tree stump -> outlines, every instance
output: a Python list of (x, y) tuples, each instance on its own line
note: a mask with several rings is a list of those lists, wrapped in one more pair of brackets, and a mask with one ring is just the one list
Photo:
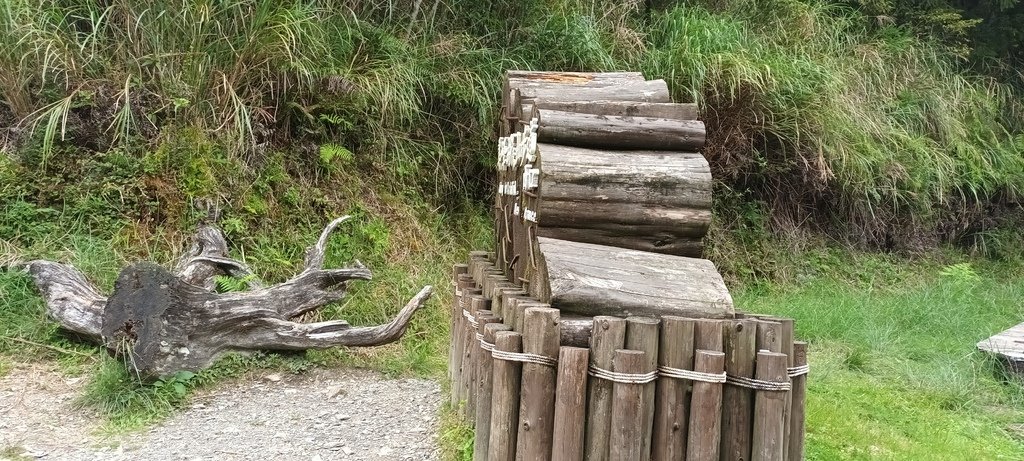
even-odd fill
[[(180, 261), (174, 273), (152, 262), (138, 262), (124, 268), (118, 278), (112, 295), (106, 299), (75, 267), (39, 259), (26, 264), (47, 304), (48, 314), (64, 328), (90, 341), (104, 345), (111, 354), (122, 358), (141, 379), (152, 380), (184, 370), (197, 371), (210, 365), (222, 354), (230, 351), (322, 349), (339, 346), (371, 346), (393, 342), (401, 337), (413, 315), (432, 295), (432, 287), (426, 286), (387, 324), (369, 327), (353, 327), (343, 320), (303, 323), (291, 320), (344, 298), (348, 280), (369, 280), (372, 272), (357, 261), (352, 268), (323, 269), (327, 238), (348, 216), (334, 220), (324, 229), (318, 241), (307, 250), (304, 270), (284, 283), (264, 287), (244, 264), (228, 258), (226, 240), (215, 226), (202, 226), (191, 249)], [(247, 275), (250, 291), (218, 293), (214, 290), (214, 277), (222, 274)]]

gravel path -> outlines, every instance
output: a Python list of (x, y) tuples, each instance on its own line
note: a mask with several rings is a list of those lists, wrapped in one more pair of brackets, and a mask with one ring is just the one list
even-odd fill
[(386, 379), (375, 373), (359, 370), (315, 370), (303, 375), (266, 374), (217, 386), (192, 398), (191, 406), (147, 431), (113, 436), (100, 436), (101, 417), (73, 405), (84, 384), (83, 378), (66, 378), (57, 372), (37, 366), (25, 366), (14, 369), (0, 379), (0, 457), (22, 455), (23, 459), (62, 460), (291, 460), (314, 461), (345, 460), (437, 460), (436, 435), (440, 390), (436, 382), (418, 379)]

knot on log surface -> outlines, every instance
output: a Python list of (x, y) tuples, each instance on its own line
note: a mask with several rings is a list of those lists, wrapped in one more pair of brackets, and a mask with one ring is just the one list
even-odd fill
[[(371, 271), (358, 262), (349, 268), (323, 269), (324, 256), (329, 235), (349, 217), (342, 217), (327, 225), (316, 243), (307, 250), (304, 270), (281, 284), (264, 286), (242, 262), (231, 259), (227, 254), (227, 244), (220, 230), (212, 226), (201, 227), (191, 248), (179, 261), (174, 273), (152, 262), (138, 262), (125, 267), (120, 274), (110, 297), (106, 298), (74, 267), (49, 261), (32, 261), (27, 266), (47, 304), (48, 313), (63, 328), (104, 346), (114, 355), (119, 356), (141, 377), (151, 379), (186, 370), (194, 371), (207, 367), (224, 352), (248, 350), (293, 350), (322, 349), (339, 346), (372, 346), (393, 342), (401, 337), (413, 315), (432, 295), (432, 287), (426, 286), (403, 307), (392, 321), (383, 325), (356, 328), (341, 319), (307, 324), (290, 320), (344, 298), (348, 280), (370, 280)], [(246, 277), (250, 291), (215, 293), (214, 276), (227, 274)]]

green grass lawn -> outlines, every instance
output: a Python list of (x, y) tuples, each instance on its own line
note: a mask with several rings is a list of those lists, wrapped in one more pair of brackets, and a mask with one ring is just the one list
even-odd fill
[(1008, 276), (1008, 268), (976, 271), (964, 263), (944, 268), (898, 269), (899, 275), (880, 271), (882, 282), (870, 274), (849, 280), (812, 276), (801, 283), (783, 286), (748, 286), (733, 293), (738, 309), (795, 317), (797, 337), (810, 343), (809, 359), (812, 369), (809, 380), (807, 416), (807, 459), (856, 459), (931, 460), (944, 459), (1024, 459), (1024, 440), (1012, 428), (1024, 422), (1024, 390), (1019, 381), (1005, 376), (995, 362), (974, 348), (978, 341), (1024, 320), (1024, 275)]

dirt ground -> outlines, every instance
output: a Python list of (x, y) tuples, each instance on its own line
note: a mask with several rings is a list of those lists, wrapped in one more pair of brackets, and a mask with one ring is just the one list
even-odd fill
[(85, 460), (287, 460), (318, 461), (341, 460), (439, 460), (436, 438), (440, 389), (436, 382), (419, 379), (387, 379), (373, 372), (347, 369), (315, 370), (302, 375), (264, 374), (224, 383), (193, 396), (190, 406), (151, 428), (124, 434), (103, 434), (101, 416), (75, 405), (87, 378), (70, 378), (44, 365), (19, 365), (0, 378), (0, 459)]

